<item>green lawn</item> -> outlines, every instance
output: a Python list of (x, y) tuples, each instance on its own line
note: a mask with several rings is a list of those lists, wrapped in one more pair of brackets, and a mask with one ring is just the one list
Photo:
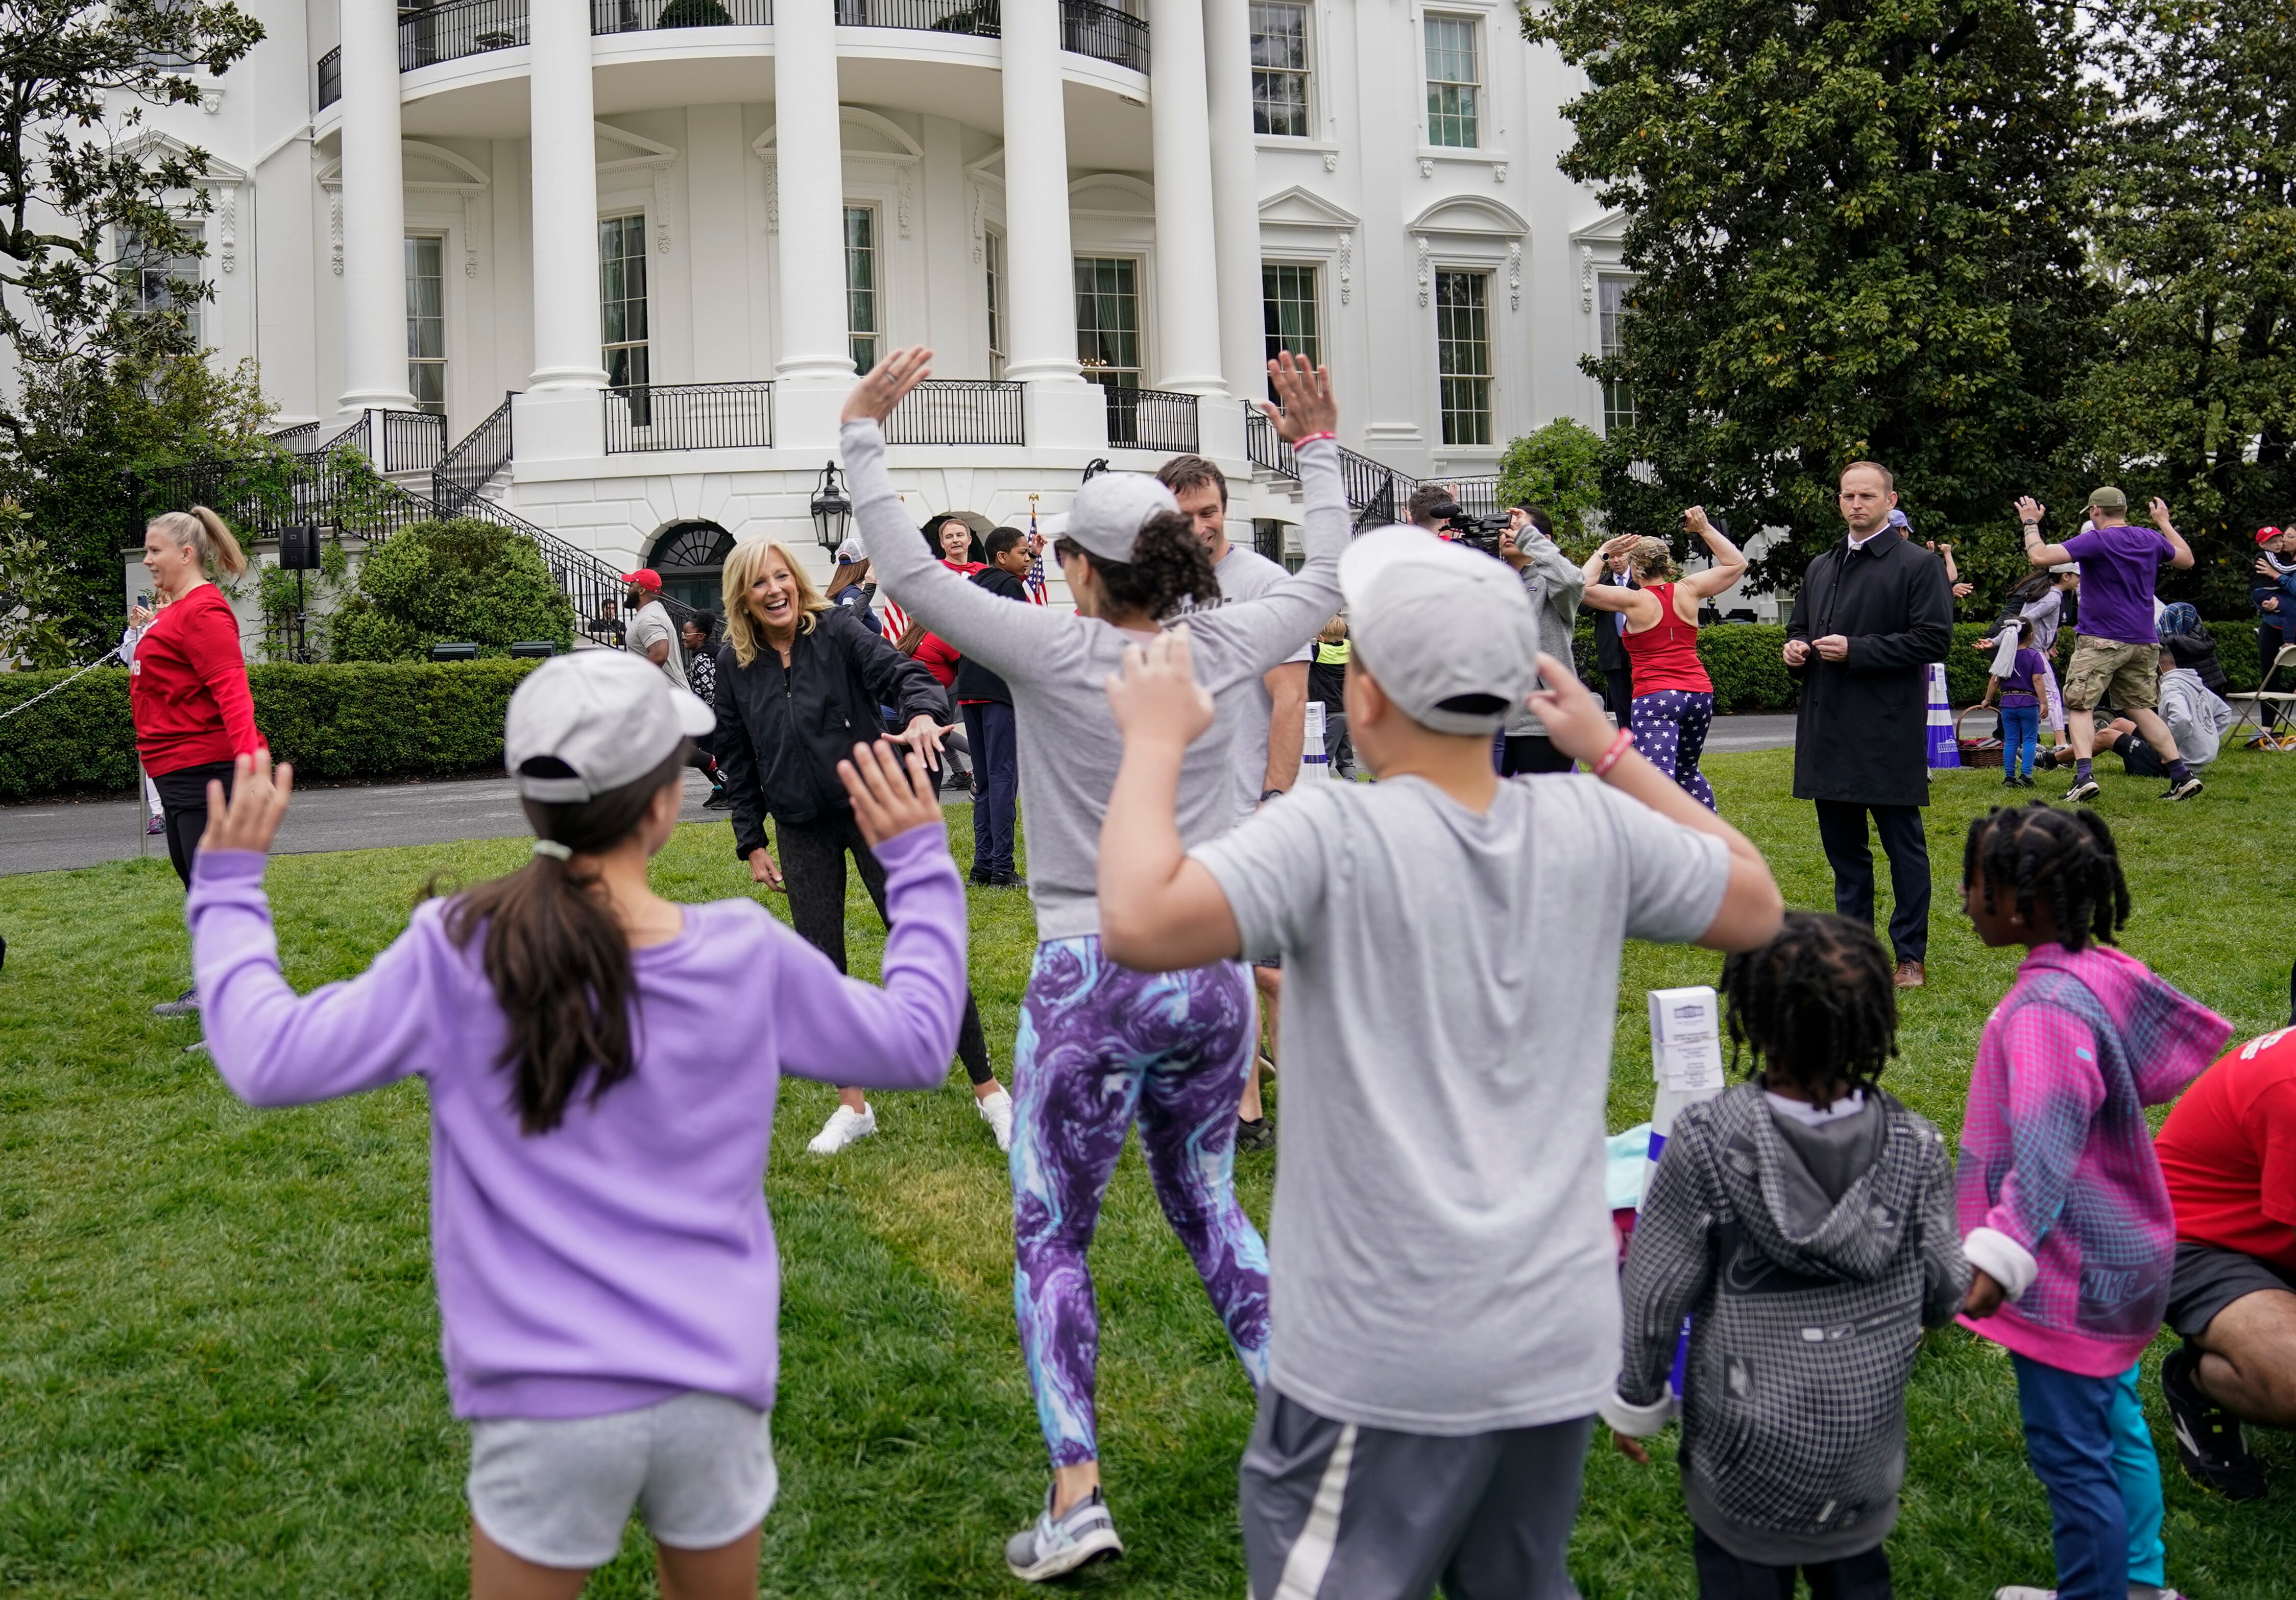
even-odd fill
[[(295, 1112), (242, 1109), (184, 1046), (195, 1031), (146, 1011), (181, 989), (188, 963), (176, 884), (162, 861), (0, 880), (0, 928), (11, 943), (0, 991), (0, 1200), (11, 1242), (0, 1266), (0, 1593), (21, 1596), (451, 1596), (464, 1592), (463, 1435), (446, 1408), (427, 1258), (427, 1111), (419, 1086)], [(783, 1493), (766, 1528), (765, 1589), (778, 1596), (1011, 1595), (998, 1547), (1037, 1507), (1046, 1471), (1012, 1323), (1006, 1177), (959, 1076), (940, 1094), (883, 1097), (882, 1135), (829, 1163), (802, 1148), (833, 1102), (826, 1087), (787, 1087), (768, 1187), (786, 1264), (782, 1399), (775, 1423)], [(1084, 1594), (1198, 1597), (1243, 1593), (1233, 1470), (1250, 1426), (1250, 1394), (1132, 1154), (1119, 1173), (1094, 1257), (1104, 1317), (1101, 1387), (1110, 1495), (1131, 1553), (1072, 1586)], [(2243, 752), (2226, 758), (2197, 805), (2158, 805), (2159, 783), (2103, 778), (2138, 904), (2126, 946), (2253, 1034), (2285, 1021), (2291, 921), (2275, 841), (2296, 802), (2296, 762)], [(2048, 1577), (2046, 1505), (2024, 1466), (2006, 1358), (1954, 1330), (1932, 1339), (1912, 1389), (1911, 1472), (1892, 1553), (1902, 1596), (1948, 1598)], [(390, 938), (434, 874), (468, 881), (517, 866), (518, 841), (284, 857), (270, 872), (288, 975), (301, 988), (354, 973)], [(1979, 948), (1959, 916), (1954, 888), (1964, 823), (2003, 794), (1993, 774), (1941, 777), (1931, 831), (1938, 887), (1929, 989), (1908, 998), (1894, 1089), (1953, 1134), (1979, 1029), (2012, 973), (2014, 954)], [(2234, 1508), (2184, 1482), (2151, 1386), (2169, 1482), (2170, 1582), (2202, 1600), (2286, 1596), (2296, 1564), (2296, 1440), (2263, 1441), (2276, 1483), (2268, 1501)], [(1690, 1595), (1689, 1532), (1670, 1466), (1636, 1469), (1603, 1448), (1591, 1463), (1574, 1568), (1590, 1596)], [(1724, 808), (1766, 848), (1792, 905), (1831, 902), (1809, 811), (1784, 799), (1791, 755), (1767, 751), (1709, 762)], [(1611, 1125), (1640, 1120), (1650, 1097), (1644, 989), (1713, 981), (1719, 958), (1693, 950), (1632, 947), (1620, 997)], [(973, 966), (993, 1050), (1007, 1061), (1032, 928), (1021, 896), (973, 890)], [(721, 823), (685, 827), (657, 866), (660, 889), (694, 901), (747, 891)], [(635, 1530), (593, 1595), (653, 1594), (646, 1540)], [(858, 968), (872, 972), (881, 940), (857, 884), (853, 925)], [(1249, 1157), (1239, 1180), (1264, 1220), (1274, 1161)]]

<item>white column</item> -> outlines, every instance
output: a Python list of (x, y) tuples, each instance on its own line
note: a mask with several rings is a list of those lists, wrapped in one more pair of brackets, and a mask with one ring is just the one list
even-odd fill
[(1002, 11), (1003, 105), (1009, 319), (1011, 324), (1005, 376), (1027, 383), (1029, 443), (1033, 447), (1097, 448), (1105, 447), (1105, 407), (1099, 389), (1080, 378), (1075, 316), (1074, 255), (1070, 227), (1059, 0), (1004, 0)]
[(834, 0), (775, 0), (775, 176), (778, 201), (778, 358), (775, 365), (777, 447), (833, 445), (842, 398), (854, 379), (845, 295), (842, 176)]
[(597, 390), (606, 384), (601, 349), (598, 207), (589, 8), (569, 0), (546, 0), (529, 8), (532, 252), (535, 365), (529, 391)]
[(1204, 29), (1201, 0), (1149, 0), (1152, 152), (1154, 169), (1159, 377), (1161, 388), (1205, 395), (1224, 395), (1218, 267), (1211, 206), (1211, 140), (1204, 65)]
[(342, 115), (340, 129), (345, 384), (340, 403), (346, 413), (377, 406), (413, 409), (407, 378), (404, 198), (397, 10), (391, 0), (342, 0)]
[(1217, 240), (1218, 312), (1222, 369), (1230, 394), (1247, 399), (1265, 393), (1265, 340), (1256, 140), (1252, 106), (1250, 53), (1250, 0), (1202, 0), (1210, 140), (1212, 214)]

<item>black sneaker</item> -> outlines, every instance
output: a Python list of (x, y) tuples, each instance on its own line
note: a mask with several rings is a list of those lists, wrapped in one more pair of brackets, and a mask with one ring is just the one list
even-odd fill
[(2183, 801), (2197, 796), (2203, 791), (2203, 783), (2198, 775), (2188, 774), (2182, 781), (2175, 783), (2159, 797), (2163, 800), (2173, 801)]
[(1014, 871), (1004, 871), (992, 874), (989, 882), (991, 887), (1027, 889), (1029, 881), (1022, 875)]
[(980, 887), (995, 887), (997, 881), (996, 874), (983, 867), (975, 866), (969, 872), (967, 880), (970, 884)]
[(1238, 1119), (1235, 1145), (1238, 1152), (1272, 1150), (1275, 1144), (1275, 1135), (1270, 1121), (1265, 1116), (1257, 1120)]
[(2192, 1378), (2198, 1354), (2188, 1343), (2165, 1357), (2161, 1367), (2161, 1391), (2171, 1416), (2177, 1455), (2189, 1476), (2235, 1501), (2260, 1499), (2267, 1492), (2261, 1465), (2248, 1448), (2240, 1421), (2204, 1395)]
[(733, 803), (729, 792), (721, 786), (714, 789), (702, 803), (702, 808), (713, 810), (724, 810), (732, 808)]
[(2077, 781), (2072, 787), (2066, 792), (2062, 798), (2066, 803), (2077, 803), (2095, 800), (2101, 794), (2101, 787), (2093, 777)]

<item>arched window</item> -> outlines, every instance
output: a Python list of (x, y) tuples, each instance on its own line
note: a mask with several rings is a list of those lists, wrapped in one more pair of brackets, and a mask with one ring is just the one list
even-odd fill
[(649, 564), (661, 576), (666, 594), (696, 609), (721, 609), (720, 583), (723, 567), (734, 542), (730, 533), (713, 522), (694, 521), (672, 524), (656, 538)]

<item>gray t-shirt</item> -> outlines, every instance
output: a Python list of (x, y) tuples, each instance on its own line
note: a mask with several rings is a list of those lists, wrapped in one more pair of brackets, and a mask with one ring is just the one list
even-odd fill
[(1279, 1071), (1285, 1119), (1271, 1229), (1271, 1379), (1281, 1392), (1330, 1419), (1423, 1434), (1457, 1436), (1587, 1416), (1611, 1393), (1620, 1370), (1621, 1323), (1604, 1184), (1605, 1111), (1623, 939), (1686, 941), (1712, 925), (1729, 875), (1723, 841), (1671, 822), (1588, 775), (1502, 780), (1491, 809), (1480, 816), (1417, 777), (1304, 787), (1193, 851), (1226, 892), (1250, 956), (1283, 955), (1285, 997)]
[[(1234, 734), (1239, 816), (1250, 815), (1259, 806), (1259, 796), (1265, 787), (1273, 705), (1263, 678), (1252, 694), (1244, 698)], [(1291, 576), (1282, 565), (1245, 546), (1230, 542), (1226, 554), (1213, 568), (1220, 586), (1222, 603), (1257, 599)], [(1306, 664), (1312, 660), (1313, 637), (1283, 661)]]
[(689, 688), (684, 668), (680, 641), (665, 606), (658, 599), (651, 600), (631, 615), (627, 623), (626, 645), (630, 652), (644, 658), (654, 643), (667, 641), (669, 652), (660, 667), (671, 682), (679, 688)]
[[(1004, 678), (1014, 706), (1028, 875), (1040, 940), (1099, 934), (1096, 877), (1101, 825), (1123, 748), (1103, 689), (1139, 636), (1071, 611), (1014, 603), (967, 580), (929, 552), (897, 496), (885, 464), (882, 431), (872, 422), (846, 423), (840, 440), (857, 522), (884, 595), (961, 652)], [(1210, 839), (1234, 825), (1235, 729), (1269, 668), (1298, 652), (1339, 608), (1338, 559), (1350, 534), (1335, 447), (1326, 440), (1299, 451), (1308, 562), (1256, 599), (1228, 603), (1188, 618), (1195, 676), (1215, 698), (1215, 724), (1191, 744), (1183, 760), (1177, 818), (1184, 843)]]

